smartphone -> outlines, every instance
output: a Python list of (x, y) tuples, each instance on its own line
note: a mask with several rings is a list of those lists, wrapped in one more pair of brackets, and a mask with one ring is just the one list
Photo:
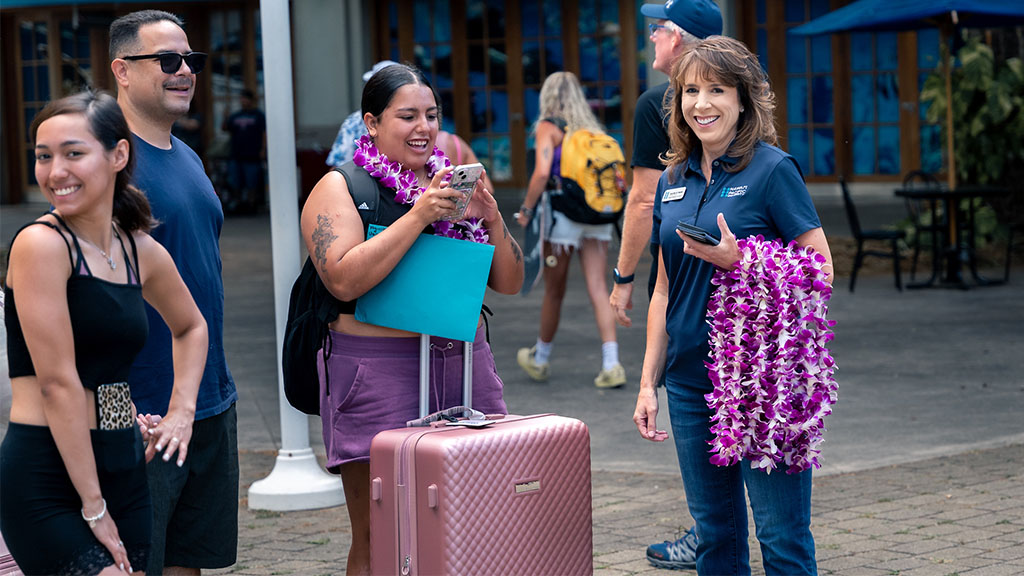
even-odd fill
[(677, 222), (677, 229), (690, 238), (701, 243), (714, 246), (719, 244), (719, 240), (707, 231), (701, 228), (682, 221)]
[(460, 195), (456, 200), (456, 210), (441, 219), (455, 222), (463, 219), (477, 182), (482, 176), (484, 172), (483, 164), (477, 163), (472, 164), (458, 165), (452, 171), (452, 177), (450, 181), (449, 188), (459, 191)]

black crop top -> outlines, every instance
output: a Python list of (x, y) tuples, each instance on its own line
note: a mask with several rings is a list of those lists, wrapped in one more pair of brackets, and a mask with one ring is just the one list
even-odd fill
[[(83, 386), (94, 391), (99, 385), (127, 381), (132, 362), (143, 346), (148, 334), (148, 323), (138, 273), (138, 254), (132, 235), (127, 234), (132, 251), (131, 260), (120, 234), (117, 235), (126, 263), (128, 283), (123, 284), (111, 282), (93, 276), (84, 258), (77, 238), (58, 215), (52, 214), (72, 239), (77, 257), (72, 253), (71, 245), (64, 236), (72, 266), (72, 273), (67, 282), (67, 298), (74, 343), (76, 367)], [(22, 332), (12, 289), (8, 285), (5, 289), (5, 318), (10, 378), (36, 375), (35, 369)], [(41, 224), (57, 230), (57, 226), (47, 222), (36, 221), (25, 225), (18, 232), (31, 225)]]

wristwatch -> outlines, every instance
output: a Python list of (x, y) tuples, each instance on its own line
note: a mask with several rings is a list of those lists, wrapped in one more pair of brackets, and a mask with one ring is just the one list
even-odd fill
[(613, 268), (613, 279), (615, 284), (626, 284), (630, 283), (634, 281), (635, 274), (631, 274), (627, 276), (621, 276), (617, 268)]

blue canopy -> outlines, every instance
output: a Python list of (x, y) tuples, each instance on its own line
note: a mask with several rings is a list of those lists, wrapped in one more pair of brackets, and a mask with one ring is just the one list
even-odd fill
[(814, 35), (847, 31), (902, 31), (937, 27), (948, 22), (961, 27), (980, 28), (1010, 26), (1024, 23), (1024, 0), (859, 0), (790, 30), (790, 34), (805, 35)]

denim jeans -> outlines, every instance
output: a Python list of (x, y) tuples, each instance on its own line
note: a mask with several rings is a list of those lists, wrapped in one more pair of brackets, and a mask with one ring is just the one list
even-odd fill
[(702, 576), (734, 575), (745, 576), (750, 574), (747, 511), (744, 487), (749, 498), (767, 576), (817, 575), (814, 541), (810, 529), (811, 490), (812, 482), (811, 469), (794, 475), (786, 474), (784, 465), (768, 474), (761, 470), (751, 469), (748, 460), (725, 468), (709, 463), (710, 421), (711, 414), (703, 395), (711, 389), (675, 381), (669, 376), (667, 387), (669, 413), (689, 510), (695, 521), (699, 543), (697, 551), (697, 572)]

